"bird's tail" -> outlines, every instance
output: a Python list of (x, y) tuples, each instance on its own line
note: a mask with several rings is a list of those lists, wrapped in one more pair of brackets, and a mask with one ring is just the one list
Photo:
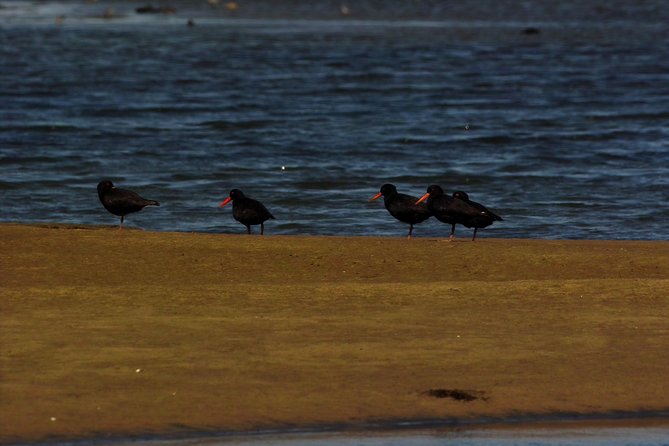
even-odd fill
[(146, 200), (146, 205), (149, 206), (160, 206), (160, 203), (158, 201), (152, 200)]
[(486, 209), (481, 213), (486, 214), (488, 214), (490, 218), (492, 218), (493, 221), (503, 221), (502, 217), (493, 212), (488, 209)]

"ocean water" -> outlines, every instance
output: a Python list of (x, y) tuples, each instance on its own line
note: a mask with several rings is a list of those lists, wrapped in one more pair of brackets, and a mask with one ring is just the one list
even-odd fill
[(542, 429), (538, 428), (504, 430), (496, 429), (470, 430), (440, 430), (357, 434), (315, 433), (311, 434), (251, 435), (244, 437), (227, 436), (176, 440), (120, 441), (110, 443), (116, 446), (140, 445), (145, 446), (669, 446), (669, 429), (665, 427), (652, 427), (638, 428), (616, 427), (601, 428), (591, 427), (571, 427)]
[[(162, 204), (129, 216), (126, 224), (148, 230), (243, 233), (245, 228), (233, 220), (230, 208), (217, 207), (233, 187), (263, 202), (278, 219), (267, 223), (266, 234), (303, 234), (404, 236), (408, 228), (387, 214), (381, 202), (367, 203), (383, 183), (394, 183), (401, 192), (420, 196), (429, 184), (440, 184), (446, 191), (463, 190), (505, 218), (480, 232), (480, 237), (623, 239), (669, 240), (669, 10), (664, 0), (462, 1), (237, 1), (237, 8), (213, 1), (60, 1), (0, 0), (0, 221), (116, 225), (117, 220), (99, 204), (95, 185), (104, 178)], [(432, 218), (414, 229), (416, 237), (445, 237), (450, 229)], [(174, 13), (139, 14), (135, 8), (145, 5), (174, 8)], [(460, 227), (456, 234), (469, 237), (472, 231)]]

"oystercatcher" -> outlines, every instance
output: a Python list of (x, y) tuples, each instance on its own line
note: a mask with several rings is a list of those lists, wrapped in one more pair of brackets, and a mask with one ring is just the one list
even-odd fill
[(474, 211), (468, 212), (468, 216), (462, 219), (459, 223), (468, 228), (474, 228), (474, 231), (472, 241), (474, 241), (476, 237), (477, 231), (480, 228), (484, 228), (490, 225), (495, 221), (504, 221), (501, 217), (488, 209), (484, 205), (470, 200), (467, 193), (460, 191), (455, 191), (452, 196), (457, 200), (460, 200), (468, 204)]
[(270, 219), (276, 219), (267, 209), (263, 204), (256, 200), (245, 196), (241, 190), (237, 189), (232, 189), (228, 197), (219, 205), (224, 208), (231, 200), (233, 204), (233, 218), (246, 226), (248, 235), (251, 233), (250, 225), (261, 225), (261, 235), (264, 235), (264, 222)]
[(383, 196), (385, 208), (393, 217), (402, 222), (410, 225), (408, 238), (411, 238), (414, 224), (420, 223), (428, 219), (432, 215), (426, 203), (416, 204), (417, 198), (409, 195), (398, 193), (396, 186), (392, 184), (383, 184), (379, 190), (381, 191), (368, 200), (371, 202)]
[(467, 205), (461, 200), (456, 201), (456, 199), (444, 193), (443, 189), (437, 185), (430, 185), (427, 189), (426, 193), (416, 202), (417, 204), (427, 200), (427, 206), (431, 213), (441, 222), (451, 225), (451, 232), (449, 238), (451, 241), (454, 237), (456, 223), (459, 223), (461, 218), (465, 217)]
[(140, 196), (134, 191), (116, 188), (112, 182), (113, 181), (105, 180), (98, 184), (97, 189), (99, 198), (106, 210), (113, 214), (121, 217), (119, 229), (122, 229), (125, 216), (130, 213), (137, 212), (148, 206), (160, 206), (159, 201), (145, 199)]

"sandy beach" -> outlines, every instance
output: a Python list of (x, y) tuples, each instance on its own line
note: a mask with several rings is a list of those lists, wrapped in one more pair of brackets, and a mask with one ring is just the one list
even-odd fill
[(0, 229), (0, 374), (0, 443), (207, 431), (230, 431), (425, 419), (469, 420), (478, 418), (567, 413), (598, 414), (669, 410), (669, 242), (605, 241), (554, 241), (482, 238), (472, 243), (465, 237), (454, 242), (423, 238), (261, 236), (148, 232), (115, 228), (1, 224)]

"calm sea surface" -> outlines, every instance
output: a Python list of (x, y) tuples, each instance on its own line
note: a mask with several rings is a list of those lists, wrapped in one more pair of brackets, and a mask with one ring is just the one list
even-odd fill
[[(156, 7), (174, 7), (175, 14), (138, 14), (138, 1), (42, 1), (0, 0), (0, 221), (117, 224), (117, 218), (107, 213), (97, 200), (96, 183), (105, 178), (163, 204), (130, 216), (127, 224), (149, 230), (244, 233), (244, 227), (232, 219), (231, 209), (217, 207), (232, 187), (264, 202), (278, 219), (267, 224), (266, 234), (405, 235), (407, 228), (388, 215), (381, 202), (366, 203), (384, 182), (394, 183), (401, 192), (420, 196), (429, 184), (440, 184), (447, 191), (464, 190), (505, 218), (480, 233), (484, 237), (628, 239), (669, 239), (669, 8), (666, 1), (426, 1), (238, 1), (238, 10), (201, 1), (145, 2)], [(416, 228), (415, 236), (446, 236), (450, 229), (432, 219)], [(456, 234), (470, 236), (470, 231), (460, 227)]]
[(129, 441), (112, 442), (111, 446), (337, 446), (669, 446), (669, 429), (665, 427), (625, 428), (586, 428), (506, 430), (421, 431), (408, 433), (381, 433), (365, 435), (317, 434), (252, 435), (245, 438), (240, 437), (198, 438), (181, 440)]

